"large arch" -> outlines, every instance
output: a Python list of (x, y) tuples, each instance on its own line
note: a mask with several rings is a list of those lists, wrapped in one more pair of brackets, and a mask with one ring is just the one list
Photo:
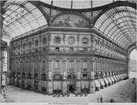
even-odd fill
[(135, 49), (137, 49), (137, 44), (135, 43), (134, 43), (129, 46), (127, 54), (128, 58), (129, 58), (131, 52)]
[[(38, 2), (30, 1), (6, 1), (4, 4), (3, 8), (5, 11), (3, 15), (4, 20), (3, 21), (3, 30), (13, 38), (13, 37), (25, 34), (26, 33), (32, 31), (36, 29), (39, 29), (45, 25), (49, 25), (48, 18), (48, 16), (43, 9), (39, 6)], [(6, 34), (2, 34), (5, 35), (3, 38), (7, 37), (6, 36)]]
[(127, 50), (129, 46), (136, 42), (136, 30), (137, 28), (135, 27), (136, 19), (136, 13), (137, 15), (136, 8), (136, 4), (131, 2), (125, 1), (117, 1), (115, 2), (110, 4), (106, 6), (106, 8), (100, 12), (96, 18), (95, 19), (93, 23), (95, 29), (96, 29), (102, 33), (111, 40), (118, 44), (123, 48), (126, 50)]

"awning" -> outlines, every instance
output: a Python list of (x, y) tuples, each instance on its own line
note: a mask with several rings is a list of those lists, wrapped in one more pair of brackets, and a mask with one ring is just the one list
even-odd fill
[(103, 78), (103, 79), (107, 85), (109, 82), (107, 78)]
[(126, 72), (124, 75), (124, 78), (128, 77), (127, 76)]
[(54, 90), (59, 89), (61, 89), (61, 81), (54, 81), (53, 84), (53, 88)]
[(107, 77), (108, 81), (111, 83), (112, 83), (112, 79), (111, 81), (110, 77)]
[(103, 79), (99, 79), (100, 84), (103, 86), (105, 86), (105, 83)]
[(122, 79), (124, 79), (124, 74), (120, 75), (122, 76)]
[(89, 81), (81, 81), (81, 85), (82, 89), (90, 87), (89, 86)]
[(113, 77), (115, 81), (118, 81), (115, 75)]
[(96, 87), (100, 87), (100, 84), (98, 80), (94, 80), (95, 85)]
[(119, 75), (116, 75), (117, 80), (121, 79), (117, 76)]
[(111, 77), (110, 77), (113, 82), (115, 82), (115, 81), (112, 75)]
[(120, 79), (122, 79), (121, 73), (119, 76)]

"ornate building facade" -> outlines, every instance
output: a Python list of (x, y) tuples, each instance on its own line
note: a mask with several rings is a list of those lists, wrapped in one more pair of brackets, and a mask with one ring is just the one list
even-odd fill
[(85, 89), (89, 93), (94, 93), (94, 92), (111, 85), (123, 79), (127, 78), (128, 69), (127, 64), (126, 51), (119, 46), (112, 42), (106, 38), (102, 37), (101, 33), (94, 29), (90, 27), (90, 22), (82, 15), (66, 13), (60, 15), (56, 17), (52, 23), (51, 27), (44, 26), (39, 30), (33, 32), (26, 36), (20, 36), (13, 38), (10, 44), (10, 61), (11, 79), (10, 83), (13, 85), (28, 89), (45, 93), (52, 94), (58, 90), (63, 93), (72, 92), (82, 93)]

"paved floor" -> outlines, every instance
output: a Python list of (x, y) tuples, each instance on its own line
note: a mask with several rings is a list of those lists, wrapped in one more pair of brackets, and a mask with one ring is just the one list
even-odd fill
[[(135, 88), (137, 85), (133, 84), (132, 81), (132, 79), (127, 79), (129, 80), (124, 80), (115, 84), (111, 86), (101, 90), (93, 94), (88, 94), (88, 96), (81, 96), (74, 97), (76, 96), (72, 94), (68, 97), (64, 96), (66, 97), (59, 96), (61, 97), (56, 97), (45, 95), (31, 91), (24, 90), (16, 87), (10, 86), (7, 87), (7, 93), (6, 91), (7, 98), (7, 102), (91, 102), (96, 103), (97, 101), (97, 97), (102, 96), (104, 102), (109, 102), (110, 99), (113, 98), (115, 102), (132, 102), (134, 101), (136, 97), (135, 96), (136, 89)], [(135, 83), (137, 84), (137, 82)]]

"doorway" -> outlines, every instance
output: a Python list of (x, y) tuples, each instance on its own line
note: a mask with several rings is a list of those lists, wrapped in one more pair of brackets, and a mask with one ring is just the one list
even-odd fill
[(75, 93), (75, 86), (73, 84), (69, 84), (68, 87), (69, 92), (71, 93)]

